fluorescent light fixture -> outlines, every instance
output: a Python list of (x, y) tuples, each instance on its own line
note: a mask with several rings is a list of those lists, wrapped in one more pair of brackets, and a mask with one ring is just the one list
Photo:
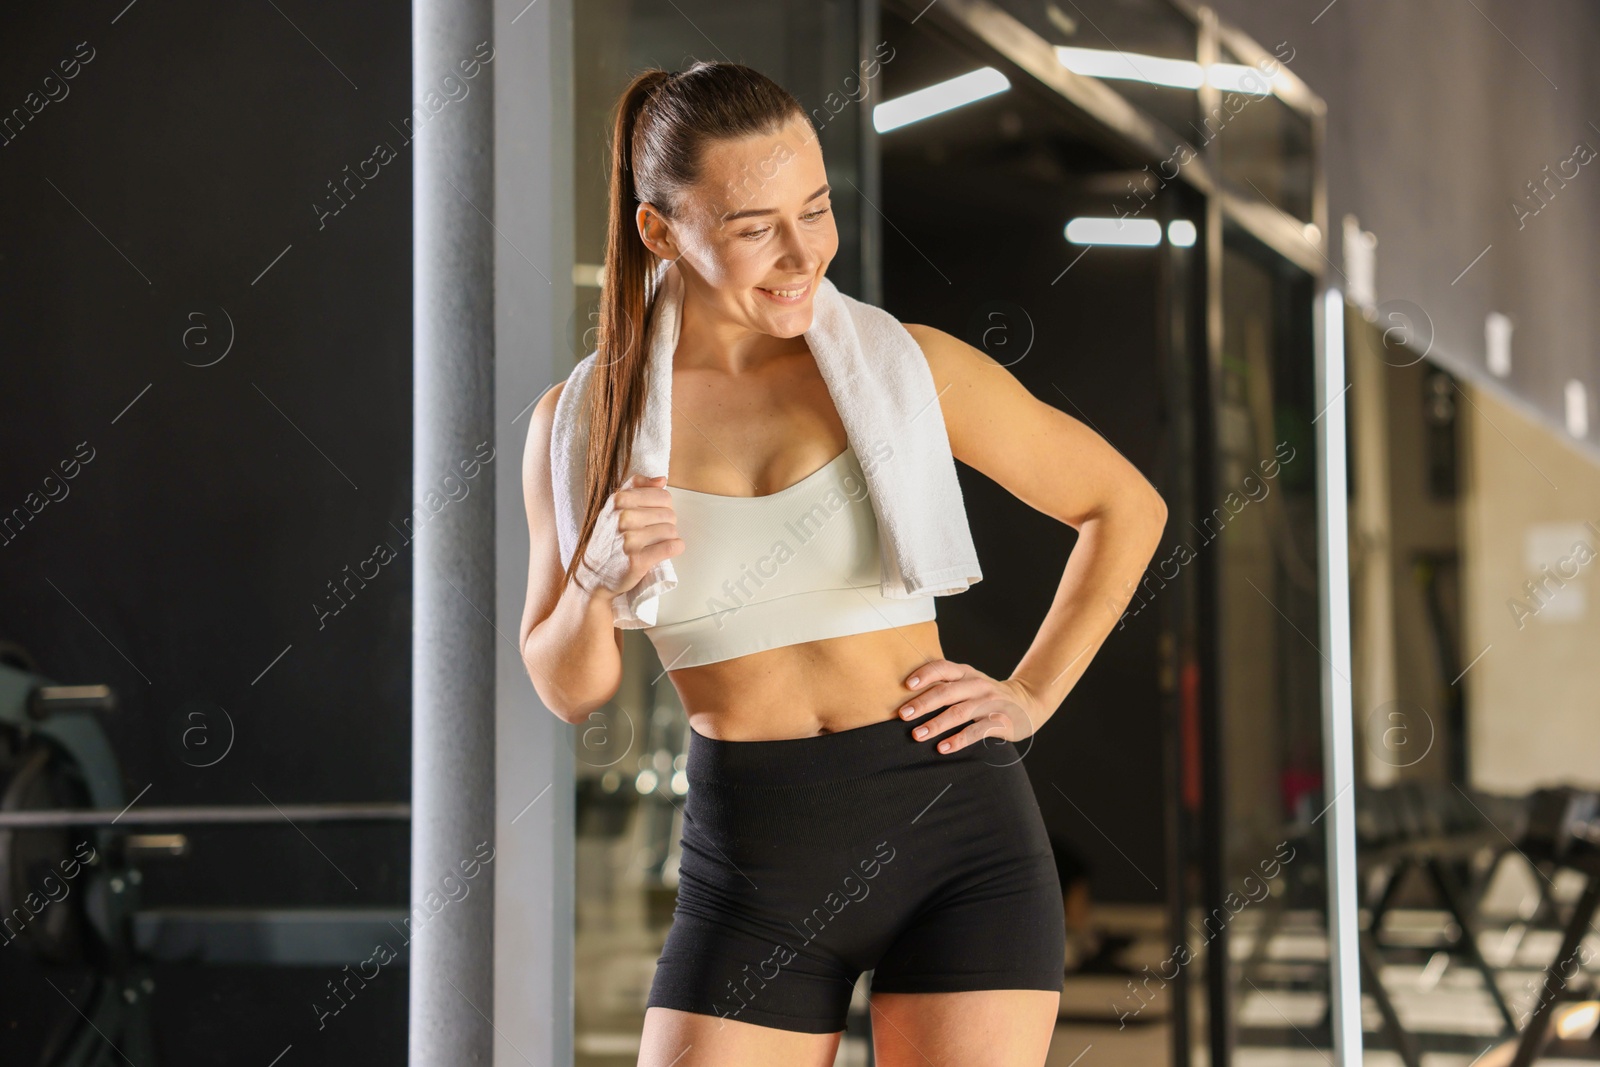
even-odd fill
[(1077, 74), (1095, 77), (1134, 80), (1149, 84), (1197, 90), (1203, 82), (1202, 67), (1195, 61), (1171, 59), (1117, 50), (1058, 46), (1055, 52), (1063, 66)]
[(1191, 247), (1195, 244), (1197, 236), (1197, 228), (1192, 221), (1183, 219), (1169, 221), (1167, 228), (1167, 239), (1173, 245), (1179, 247)]
[(1011, 88), (1009, 80), (995, 68), (985, 67), (876, 105), (871, 113), (876, 132), (883, 133), (988, 97)]
[(1254, 66), (1221, 62), (1204, 66), (1197, 62), (1117, 50), (1066, 46), (1058, 46), (1055, 50), (1059, 63), (1075, 73), (1096, 78), (1130, 80), (1152, 85), (1195, 90), (1207, 82), (1222, 90), (1257, 95), (1271, 95), (1280, 79), (1280, 72), (1275, 70), (1270, 74)]
[(1208, 82), (1220, 90), (1255, 95), (1271, 95), (1281, 78), (1280, 72), (1275, 70), (1270, 74), (1255, 66), (1227, 63), (1211, 64), (1207, 71)]
[(1069, 242), (1082, 245), (1107, 245), (1152, 246), (1160, 244), (1162, 231), (1160, 223), (1154, 220), (1142, 219), (1122, 219), (1111, 217), (1087, 217), (1081, 216), (1070, 219), (1063, 232)]

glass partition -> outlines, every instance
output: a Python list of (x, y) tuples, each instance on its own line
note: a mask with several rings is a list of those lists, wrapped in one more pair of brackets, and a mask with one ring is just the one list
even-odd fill
[(1319, 569), (1312, 279), (1235, 227), (1225, 224), (1222, 257), (1222, 351), (1214, 379), (1215, 459), (1211, 497), (1195, 531), (1215, 567), (1215, 758), (1211, 765), (1218, 844), (1194, 932), (1213, 956), (1213, 982), (1226, 988), (1213, 1002), (1209, 1045), (1215, 1062), (1242, 1062), (1247, 1053), (1331, 1050), (1323, 813), (1330, 800), (1323, 785)]
[(1399, 301), (1347, 317), (1355, 428), (1352, 556), (1355, 718), (1360, 764), (1356, 793), (1363, 985), (1373, 1025), (1368, 1044), (1411, 1067), (1450, 1055), (1501, 1065), (1592, 1061), (1597, 1055), (1595, 978), (1600, 957), (1600, 778), (1594, 770), (1600, 727), (1593, 709), (1597, 617), (1586, 600), (1589, 569), (1600, 553), (1594, 501), (1600, 500), (1600, 470), (1492, 390), (1453, 375), (1430, 360), (1431, 326), (1421, 308)]

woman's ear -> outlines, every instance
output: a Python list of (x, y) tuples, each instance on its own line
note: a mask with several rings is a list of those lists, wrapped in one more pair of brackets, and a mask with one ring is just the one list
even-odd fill
[(669, 224), (650, 203), (641, 203), (636, 213), (636, 221), (642, 241), (648, 249), (660, 258), (670, 260), (678, 258), (680, 253), (672, 237)]

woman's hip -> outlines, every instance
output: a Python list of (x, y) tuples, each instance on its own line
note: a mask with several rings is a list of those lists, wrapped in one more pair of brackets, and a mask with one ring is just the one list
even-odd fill
[(919, 720), (887, 720), (851, 730), (794, 739), (747, 741), (716, 741), (691, 730), (686, 769), (689, 782), (682, 839), (684, 878), (737, 893), (740, 885), (815, 872), (822, 880), (839, 873), (840, 862), (864, 870), (875, 864), (895, 864), (925, 880), (958, 870), (1029, 863), (1050, 857), (1048, 840), (1028, 776), (1013, 743), (993, 738), (944, 755), (934, 747), (943, 735), (918, 741), (910, 733)]

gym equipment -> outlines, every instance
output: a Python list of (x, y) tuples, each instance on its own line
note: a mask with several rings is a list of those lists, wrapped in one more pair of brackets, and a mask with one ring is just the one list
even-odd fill
[(356, 963), (396, 930), (389, 923), (407, 919), (406, 909), (195, 909), (144, 914), (139, 909), (140, 859), (187, 855), (188, 839), (177, 830), (192, 825), (410, 821), (409, 803), (231, 806), (133, 807), (123, 793), (117, 759), (98, 717), (117, 711), (114, 693), (104, 685), (61, 686), (39, 673), (34, 659), (16, 643), (0, 642), (0, 939), (4, 949), (35, 963), (81, 967), (91, 977), (87, 1004), (63, 1004), (35, 1063), (42, 1067), (110, 1067), (131, 1061), (145, 1067), (159, 1065), (150, 1022), (150, 1001), (156, 990), (148, 964), (163, 959), (291, 964)]
[[(1529, 1067), (1550, 1044), (1550, 1021), (1559, 1004), (1595, 999), (1595, 983), (1576, 956), (1600, 903), (1600, 794), (1572, 788), (1542, 789), (1523, 797), (1504, 796), (1427, 783), (1406, 783), (1386, 789), (1357, 789), (1357, 821), (1360, 891), (1369, 898), (1370, 917), (1360, 934), (1363, 989), (1372, 996), (1383, 1019), (1383, 1029), (1407, 1067), (1420, 1067), (1422, 1049), (1416, 1035), (1405, 1030), (1379, 977), (1386, 947), (1379, 934), (1405, 873), (1420, 870), (1457, 927), (1457, 934), (1442, 951), (1464, 956), (1480, 974), (1501, 1018), (1502, 1049), (1517, 1049), (1509, 1067)], [(1537, 915), (1564, 929), (1561, 945), (1547, 969), (1542, 992), (1526, 1024), (1519, 1027), (1496, 982), (1496, 970), (1479, 951), (1478, 904), (1500, 862), (1513, 853), (1528, 863), (1537, 876), (1540, 898)], [(1549, 891), (1553, 873), (1564, 868), (1576, 870), (1588, 878), (1583, 895), (1566, 916)], [(1486, 855), (1491, 858), (1481, 874), (1474, 874), (1474, 861)]]
[(1594, 976), (1585, 974), (1577, 957), (1583, 939), (1600, 904), (1600, 793), (1567, 788), (1537, 790), (1532, 796), (1526, 830), (1521, 841), (1522, 852), (1537, 867), (1570, 868), (1587, 876), (1585, 889), (1569, 915), (1561, 945), (1547, 969), (1543, 986), (1520, 1040), (1511, 1067), (1529, 1067), (1550, 1042), (1550, 1019), (1559, 1002), (1596, 999)]
[(1517, 1033), (1517, 1023), (1497, 984), (1494, 969), (1480, 952), (1476, 911), (1477, 895), (1458, 872), (1486, 850), (1499, 854), (1525, 821), (1525, 808), (1518, 800), (1484, 793), (1468, 793), (1453, 786), (1411, 782), (1384, 789), (1357, 788), (1358, 879), (1363, 891), (1371, 884), (1370, 874), (1378, 872), (1382, 883), (1360, 936), (1364, 985), (1377, 1003), (1387, 1031), (1407, 1067), (1420, 1067), (1420, 1051), (1414, 1037), (1403, 1029), (1390, 997), (1378, 977), (1383, 962), (1382, 923), (1406, 874), (1414, 868), (1423, 872), (1460, 933), (1443, 951), (1462, 955), (1479, 972), (1502, 1021), (1501, 1035)]

